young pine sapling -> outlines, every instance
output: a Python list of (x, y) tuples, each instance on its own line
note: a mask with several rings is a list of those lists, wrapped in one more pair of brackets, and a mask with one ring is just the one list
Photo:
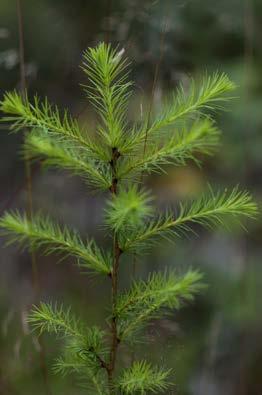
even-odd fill
[(229, 98), (223, 94), (234, 90), (234, 85), (223, 73), (204, 77), (198, 87), (193, 81), (187, 93), (181, 88), (153, 120), (146, 119), (130, 126), (126, 114), (132, 84), (128, 79), (128, 63), (122, 53), (101, 42), (96, 48), (90, 48), (84, 53), (82, 69), (89, 79), (89, 85), (84, 87), (87, 96), (97, 111), (99, 118), (95, 136), (91, 138), (66, 111), (61, 116), (56, 106), (50, 105), (46, 98), (42, 103), (36, 95), (31, 103), (26, 94), (24, 98), (15, 92), (6, 93), (1, 103), (1, 110), (6, 114), (3, 120), (9, 122), (13, 131), (28, 130), (24, 148), (27, 158), (41, 158), (42, 164), (69, 170), (83, 178), (91, 189), (105, 192), (107, 201), (105, 210), (104, 223), (112, 237), (112, 251), (104, 252), (92, 239), (82, 240), (78, 233), (55, 223), (48, 218), (36, 215), (31, 218), (16, 211), (5, 213), (0, 222), (3, 233), (11, 237), (11, 241), (26, 244), (31, 248), (41, 248), (45, 254), (55, 253), (75, 257), (79, 267), (108, 279), (112, 286), (111, 313), (105, 328), (88, 327), (66, 307), (55, 304), (42, 303), (31, 312), (28, 320), (39, 333), (50, 332), (64, 339), (62, 354), (54, 366), (55, 372), (63, 374), (74, 372), (89, 386), (89, 394), (131, 394), (166, 393), (173, 380), (171, 370), (162, 366), (154, 366), (145, 360), (134, 360), (129, 366), (117, 367), (117, 360), (121, 351), (121, 345), (137, 339), (138, 332), (144, 329), (149, 322), (163, 316), (167, 309), (179, 309), (185, 301), (190, 301), (201, 288), (201, 273), (190, 269), (183, 275), (179, 275), (173, 270), (149, 274), (148, 280), (133, 280), (129, 290), (119, 290), (119, 271), (124, 269), (121, 265), (121, 259), (124, 254), (140, 256), (161, 238), (172, 239), (191, 230), (191, 226), (195, 224), (211, 227), (222, 224), (225, 217), (255, 217), (257, 209), (249, 194), (234, 188), (230, 191), (213, 192), (210, 187), (208, 193), (189, 203), (181, 203), (178, 212), (169, 211), (155, 216), (151, 194), (141, 186), (144, 176), (149, 173), (162, 171), (167, 165), (184, 166), (188, 160), (197, 162), (203, 154), (212, 154), (218, 143), (220, 134), (209, 112), (222, 106)]

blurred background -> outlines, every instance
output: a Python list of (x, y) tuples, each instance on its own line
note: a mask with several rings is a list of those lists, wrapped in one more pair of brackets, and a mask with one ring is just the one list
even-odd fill
[[(79, 84), (86, 81), (80, 67), (82, 50), (105, 39), (124, 48), (132, 63), (132, 78), (135, 82), (135, 90), (130, 107), (129, 120), (140, 118), (141, 106), (145, 109), (151, 97), (153, 81), (156, 76), (153, 106), (157, 110), (165, 96), (182, 82), (186, 87), (192, 77), (217, 70), (226, 72), (237, 85), (236, 99), (229, 104), (226, 112), (217, 115), (217, 121), (223, 132), (221, 149), (213, 158), (205, 159), (202, 170), (190, 165), (184, 168), (173, 168), (164, 175), (146, 178), (147, 185), (153, 190), (160, 208), (199, 194), (208, 182), (218, 188), (232, 187), (239, 183), (241, 189), (249, 189), (259, 204), (262, 192), (261, 176), (262, 162), (262, 0), (73, 0), (0, 0), (0, 98), (6, 90), (21, 88), (19, 45), (19, 17), (23, 23), (26, 85), (31, 95), (36, 92), (42, 97), (47, 96), (61, 108), (67, 107), (81, 123), (94, 125), (94, 117)], [(145, 276), (151, 271), (168, 266), (183, 271), (190, 267), (198, 268), (205, 273), (205, 281), (210, 287), (191, 305), (186, 307), (180, 312), (172, 311), (168, 319), (150, 326), (148, 334), (151, 343), (133, 352), (174, 368), (176, 388), (169, 394), (190, 395), (262, 395), (262, 280), (261, 257), (262, 226), (259, 220), (248, 224), (248, 234), (238, 227), (230, 231), (220, 229), (211, 233), (200, 229), (199, 237), (194, 236), (153, 250), (151, 256), (139, 260), (136, 265), (136, 277)], [(35, 335), (31, 335), (25, 320), (31, 305), (39, 300), (56, 301), (72, 306), (89, 323), (102, 323), (107, 312), (109, 289), (106, 281), (97, 283), (85, 276), (80, 275), (76, 267), (69, 262), (56, 265), (56, 257), (37, 257), (39, 287), (36, 293), (33, 285), (30, 255), (13, 247), (5, 247), (1, 238), (0, 295), (0, 394), (9, 395), (53, 394), (76, 395), (84, 393), (81, 389), (77, 390), (75, 377), (65, 378), (54, 376), (51, 369), (51, 361), (58, 355), (60, 344), (49, 337), (44, 337), (44, 353)], [(34, 162), (32, 171), (33, 207), (37, 211), (47, 212), (56, 219), (94, 237), (101, 244), (108, 243), (101, 227), (104, 197), (92, 194), (80, 180), (54, 170), (44, 171)], [(0, 148), (0, 203), (1, 215), (5, 209), (26, 208), (26, 180), (21, 151), (23, 135), (9, 134), (5, 125), (1, 123)], [(127, 285), (132, 273), (132, 259), (128, 259), (121, 275), (122, 286)]]

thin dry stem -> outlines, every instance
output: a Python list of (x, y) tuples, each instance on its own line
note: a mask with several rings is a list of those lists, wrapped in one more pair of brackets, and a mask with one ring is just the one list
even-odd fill
[[(118, 290), (118, 277), (119, 271), (120, 257), (122, 252), (119, 246), (117, 235), (114, 236), (113, 247), (114, 257), (112, 275), (111, 274), (112, 292), (112, 308), (111, 331), (111, 335), (112, 337), (111, 342), (110, 359), (107, 372), (108, 372), (108, 376), (109, 390), (112, 395), (114, 392), (113, 379), (114, 373), (117, 354), (117, 350), (119, 342), (118, 335), (117, 327), (116, 306)], [(110, 163), (112, 170), (112, 185), (110, 189), (113, 196), (117, 194), (117, 185), (118, 181), (116, 177), (116, 164), (118, 159), (120, 155), (117, 148), (112, 148), (112, 159)]]

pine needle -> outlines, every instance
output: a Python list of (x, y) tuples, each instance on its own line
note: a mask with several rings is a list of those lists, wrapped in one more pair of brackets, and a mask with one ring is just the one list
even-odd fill
[(169, 387), (171, 383), (168, 380), (172, 370), (168, 370), (158, 367), (154, 367), (149, 363), (145, 361), (136, 361), (130, 368), (124, 370), (117, 382), (117, 385), (123, 394), (139, 394), (144, 395), (149, 392), (153, 393), (157, 393), (166, 391)]
[(9, 235), (9, 243), (18, 243), (22, 245), (27, 245), (37, 249), (41, 248), (46, 255), (53, 253), (57, 253), (61, 254), (65, 257), (72, 256), (77, 258), (79, 266), (95, 273), (106, 275), (110, 274), (111, 270), (111, 260), (110, 255), (107, 255), (98, 248), (93, 240), (84, 243), (76, 231), (70, 231), (65, 226), (63, 229), (58, 225), (54, 223), (48, 218), (44, 218), (39, 215), (35, 215), (33, 220), (31, 221), (25, 216), (17, 212), (6, 212), (4, 216), (0, 219), (0, 228), (2, 228), (2, 235)]
[(231, 192), (226, 191), (214, 193), (210, 187), (209, 193), (204, 195), (192, 202), (187, 204), (180, 204), (180, 209), (178, 214), (175, 218), (172, 212), (160, 216), (154, 220), (149, 221), (134, 232), (129, 232), (122, 236), (120, 243), (122, 251), (144, 251), (160, 237), (170, 240), (185, 233), (191, 232), (190, 224), (194, 223), (211, 229), (216, 226), (225, 224), (225, 219), (229, 216), (238, 220), (242, 217), (251, 218), (255, 218), (257, 214), (257, 205), (253, 202), (249, 192), (242, 192), (237, 188), (233, 188)]

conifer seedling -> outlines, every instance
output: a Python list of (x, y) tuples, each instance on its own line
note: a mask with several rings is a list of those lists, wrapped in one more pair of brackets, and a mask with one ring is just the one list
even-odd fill
[(50, 105), (47, 99), (41, 101), (36, 95), (32, 101), (15, 92), (6, 93), (1, 103), (4, 121), (8, 122), (12, 131), (28, 130), (24, 147), (27, 156), (33, 159), (40, 158), (43, 165), (66, 169), (83, 178), (89, 189), (103, 192), (106, 199), (104, 222), (107, 234), (111, 233), (112, 249), (104, 252), (92, 238), (82, 239), (77, 231), (58, 225), (47, 216), (37, 214), (31, 218), (17, 211), (6, 212), (0, 220), (1, 232), (10, 237), (10, 241), (41, 250), (45, 254), (58, 253), (62, 256), (72, 256), (81, 270), (103, 277), (110, 282), (112, 291), (109, 317), (102, 329), (97, 326), (88, 327), (69, 307), (52, 303), (41, 303), (32, 310), (29, 316), (30, 325), (39, 333), (48, 332), (61, 338), (61, 356), (54, 362), (54, 371), (60, 375), (75, 374), (86, 385), (88, 394), (167, 394), (175, 383), (172, 368), (167, 361), (156, 366), (145, 359), (124, 358), (131, 361), (129, 365), (121, 360), (121, 354), (126, 353), (131, 342), (137, 341), (150, 323), (164, 316), (170, 310), (179, 310), (186, 302), (190, 302), (202, 287), (202, 275), (198, 271), (188, 270), (182, 275), (173, 270), (165, 270), (151, 273), (147, 279), (134, 279), (127, 290), (119, 288), (119, 273), (126, 269), (121, 263), (123, 255), (128, 255), (131, 263), (133, 254), (138, 257), (150, 252), (150, 248), (162, 239), (172, 240), (196, 230), (201, 225), (209, 229), (222, 224), (229, 215), (239, 220), (244, 217), (255, 217), (257, 209), (248, 192), (237, 189), (215, 193), (210, 186), (208, 192), (194, 201), (180, 204), (176, 212), (170, 210), (157, 215), (151, 193), (142, 185), (147, 174), (166, 171), (172, 166), (184, 166), (189, 160), (198, 163), (203, 156), (212, 154), (218, 143), (220, 133), (212, 116), (213, 111), (226, 105), (234, 85), (225, 74), (216, 73), (210, 76), (205, 76), (199, 84), (192, 82), (189, 91), (179, 88), (158, 114), (132, 125), (127, 121), (127, 111), (132, 85), (128, 77), (129, 65), (123, 53), (109, 45), (102, 43), (84, 52), (82, 69), (89, 79), (84, 91), (97, 112), (98, 118), (96, 130), (92, 136), (65, 111), (62, 116), (57, 107)]

